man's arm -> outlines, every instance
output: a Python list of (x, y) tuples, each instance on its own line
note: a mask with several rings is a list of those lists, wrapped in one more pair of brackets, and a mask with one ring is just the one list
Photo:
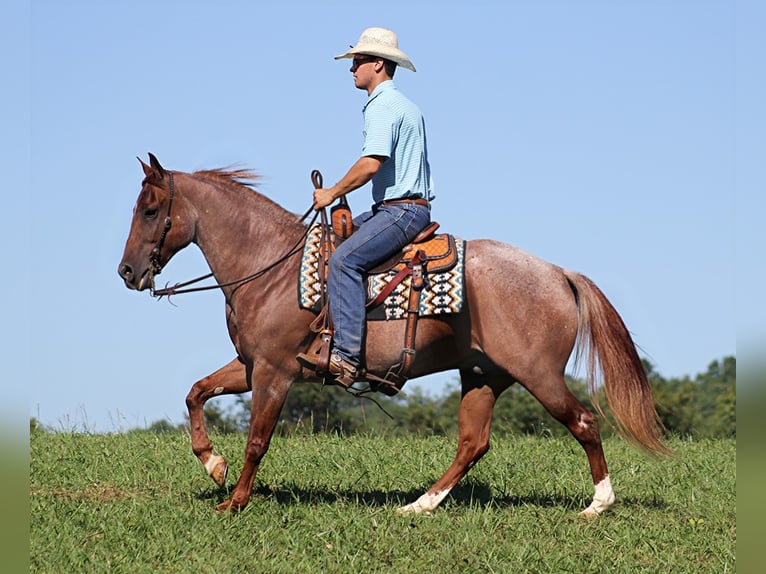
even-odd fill
[(329, 188), (323, 188), (315, 189), (314, 194), (314, 203), (313, 208), (317, 210), (330, 205), (334, 200), (351, 192), (368, 183), (377, 172), (383, 162), (386, 158), (382, 156), (364, 156), (358, 159), (344, 177), (333, 186)]

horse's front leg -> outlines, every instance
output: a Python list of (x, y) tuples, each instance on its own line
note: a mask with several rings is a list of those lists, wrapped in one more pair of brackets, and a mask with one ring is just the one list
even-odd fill
[(250, 428), (245, 451), (245, 459), (241, 474), (229, 498), (215, 508), (218, 513), (228, 510), (236, 512), (245, 508), (249, 502), (260, 461), (268, 450), (273, 433), (293, 379), (280, 370), (263, 363), (255, 364), (251, 378), (252, 398)]
[(205, 468), (208, 474), (215, 482), (220, 487), (224, 485), (228, 470), (228, 464), (223, 456), (213, 454), (213, 446), (209, 439), (204, 420), (204, 404), (210, 398), (227, 394), (236, 394), (243, 393), (249, 390), (245, 366), (239, 359), (234, 359), (228, 364), (197, 382), (193, 385), (186, 398), (186, 404), (188, 409), (191, 434), (192, 450)]

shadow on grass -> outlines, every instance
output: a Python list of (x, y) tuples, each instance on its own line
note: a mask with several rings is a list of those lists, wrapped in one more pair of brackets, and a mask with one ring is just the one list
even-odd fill
[[(353, 503), (371, 507), (395, 506), (399, 507), (411, 503), (424, 493), (426, 489), (405, 491), (397, 490), (384, 491), (374, 490), (363, 491), (344, 489), (333, 490), (321, 489), (309, 489), (292, 484), (286, 484), (279, 487), (259, 486), (253, 490), (253, 497), (276, 501), (280, 505), (299, 505)], [(517, 507), (532, 506), (545, 508), (562, 507), (576, 511), (586, 508), (591, 503), (591, 498), (544, 493), (535, 493), (524, 495), (515, 495), (493, 494), (490, 487), (483, 483), (468, 483), (454, 488), (443, 504), (465, 507)], [(640, 499), (633, 497), (619, 497), (617, 503), (621, 506), (655, 509), (664, 509), (668, 504), (660, 498)], [(200, 492), (195, 496), (199, 500), (212, 500), (216, 505), (229, 498), (230, 488), (210, 488)]]

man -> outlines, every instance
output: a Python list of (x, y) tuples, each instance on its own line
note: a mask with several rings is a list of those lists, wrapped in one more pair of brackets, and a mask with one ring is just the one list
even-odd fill
[[(329, 368), (337, 383), (348, 388), (355, 381), (360, 371), (366, 314), (365, 274), (410, 243), (430, 222), (430, 201), (432, 197), (424, 120), (417, 106), (398, 91), (392, 79), (398, 66), (415, 71), (414, 66), (407, 55), (399, 49), (397, 36), (391, 31), (383, 28), (368, 28), (362, 33), (356, 46), (334, 59), (349, 58), (356, 88), (367, 91), (368, 99), (364, 107), (364, 142), (361, 155), (345, 176), (332, 187), (315, 189), (313, 208), (318, 210), (371, 181), (373, 207), (353, 220), (358, 227), (350, 237), (340, 244), (330, 259), (327, 285), (330, 311), (334, 326), (333, 345)], [(306, 367), (316, 368), (317, 358), (303, 353), (296, 358)]]

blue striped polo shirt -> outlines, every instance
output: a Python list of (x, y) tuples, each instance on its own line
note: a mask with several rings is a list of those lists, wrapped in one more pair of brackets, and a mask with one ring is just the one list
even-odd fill
[(372, 179), (372, 196), (374, 202), (409, 197), (422, 197), (429, 200), (433, 199), (427, 151), (425, 123), (419, 108), (399, 91), (390, 79), (378, 85), (369, 97), (363, 109), (364, 119), (364, 135), (363, 156), (382, 156), (387, 158)]

